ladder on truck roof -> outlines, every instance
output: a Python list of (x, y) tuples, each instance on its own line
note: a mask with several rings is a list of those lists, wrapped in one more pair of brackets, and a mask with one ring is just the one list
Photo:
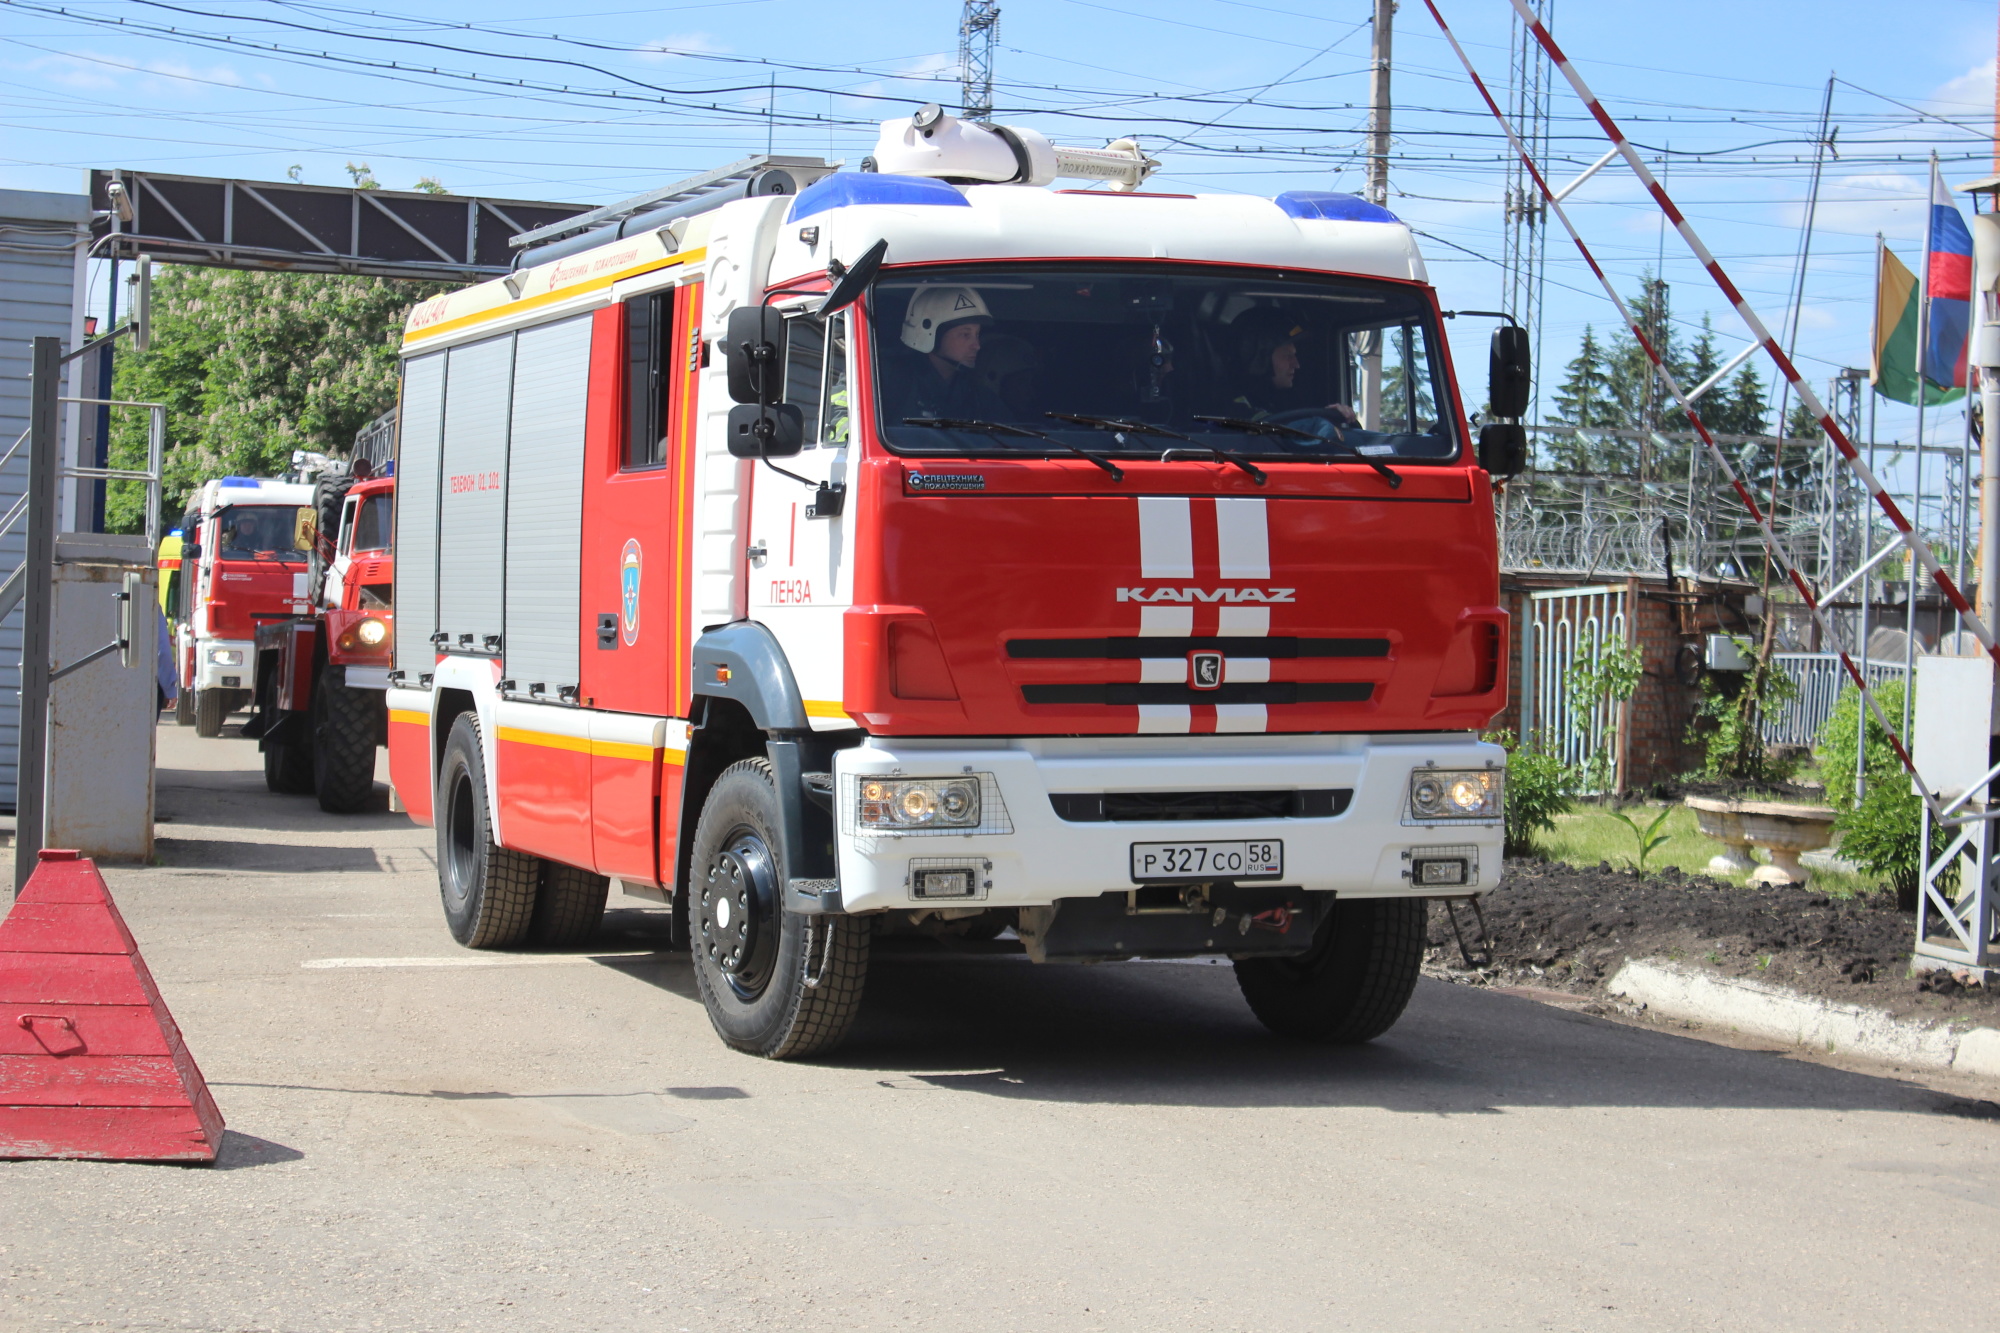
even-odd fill
[[(644, 213), (677, 205), (719, 204), (741, 196), (741, 189), (761, 173), (778, 169), (793, 174), (796, 190), (838, 169), (838, 165), (819, 158), (780, 155), (756, 154), (727, 165), (627, 199), (510, 237), (509, 246), (519, 249), (542, 245), (622, 222)], [(701, 211), (699, 207), (690, 207), (687, 212)]]

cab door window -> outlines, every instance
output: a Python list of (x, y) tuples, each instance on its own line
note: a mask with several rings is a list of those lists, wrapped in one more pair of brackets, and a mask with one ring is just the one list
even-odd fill
[(629, 299), (625, 304), (625, 427), (620, 469), (629, 471), (661, 467), (666, 463), (668, 397), (673, 319), (672, 288)]

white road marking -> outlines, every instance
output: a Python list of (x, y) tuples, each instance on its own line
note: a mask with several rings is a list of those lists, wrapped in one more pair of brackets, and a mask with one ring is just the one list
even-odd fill
[(651, 956), (653, 951), (576, 955), (539, 955), (327, 958), (302, 960), (301, 967), (309, 970), (332, 969), (437, 968), (554, 965), (597, 961), (608, 958), (634, 958)]
[(1139, 511), (1142, 577), (1152, 579), (1190, 579), (1194, 576), (1190, 502), (1187, 497), (1141, 497), (1137, 501)]
[(1264, 580), (1270, 578), (1270, 559), (1265, 500), (1252, 498), (1219, 498), (1214, 501), (1218, 543), (1219, 577), (1224, 580)]

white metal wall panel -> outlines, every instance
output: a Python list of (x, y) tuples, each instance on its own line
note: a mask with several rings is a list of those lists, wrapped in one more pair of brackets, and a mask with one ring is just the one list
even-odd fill
[(579, 683), (580, 538), (591, 319), (588, 315), (520, 331), (516, 348), (506, 511), (506, 671), (522, 691), (539, 682), (551, 698), (564, 686)]
[(435, 658), (430, 639), (437, 628), (437, 539), (440, 447), (446, 383), (446, 353), (438, 352), (405, 362), (400, 410), (401, 422), (396, 478), (395, 535), (396, 616), (397, 620), (395, 663), (412, 686), (431, 670)]
[(450, 349), (443, 426), (438, 568), (439, 572), (438, 628), (448, 636), (448, 649), (482, 651), (503, 634), (504, 561), (509, 419), (511, 414), (515, 334)]
[[(37, 336), (59, 337), (70, 349), (77, 300), (75, 244), (91, 213), (88, 196), (0, 189), (0, 225), (6, 245), (0, 247), (0, 453), (29, 428), (32, 340)], [(22, 611), (19, 607), (0, 624), (0, 809), (14, 809), (17, 760)], [(10, 507), (25, 492), (29, 467), (29, 449), (24, 445), (0, 473), (0, 512)], [(0, 579), (25, 559), (25, 523), (0, 536)], [(65, 408), (59, 421), (66, 422), (74, 409)], [(64, 387), (63, 394), (78, 395), (77, 387)]]

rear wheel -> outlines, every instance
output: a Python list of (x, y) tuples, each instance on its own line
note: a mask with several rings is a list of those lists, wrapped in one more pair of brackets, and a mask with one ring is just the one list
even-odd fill
[(527, 937), (529, 943), (539, 947), (560, 949), (582, 945), (593, 936), (602, 920), (608, 894), (609, 878), (580, 868), (544, 860), (541, 864), (541, 880)]
[(535, 904), (539, 860), (497, 845), (488, 806), (480, 728), (475, 713), (461, 713), (452, 726), (436, 791), (434, 808), (441, 895), (448, 926), (455, 940), (472, 949), (498, 949), (520, 944), (528, 932)]
[(209, 738), (220, 736), (236, 691), (227, 689), (198, 689), (192, 692), (194, 697), (193, 709), (194, 723), (198, 737)]
[(345, 684), (345, 667), (329, 666), (323, 670), (314, 690), (312, 740), (313, 774), (320, 807), (330, 813), (356, 813), (366, 808), (373, 797), (377, 743), (386, 696), (383, 691), (351, 689)]
[(1254, 1014), (1273, 1032), (1296, 1039), (1333, 1044), (1361, 1043), (1382, 1035), (1397, 1021), (1414, 991), (1425, 943), (1426, 902), (1420, 898), (1339, 900), (1321, 926), (1311, 951), (1295, 958), (1244, 959), (1234, 964), (1239, 985)]
[(731, 1047), (768, 1058), (797, 1058), (828, 1052), (844, 1038), (859, 1008), (868, 963), (870, 932), (868, 921), (842, 916), (807, 917), (784, 911), (785, 867), (782, 861), (777, 799), (771, 767), (763, 758), (733, 764), (721, 774), (705, 800), (690, 859), (689, 930), (697, 985), (716, 1031)]
[(195, 691), (190, 687), (181, 687), (177, 693), (174, 705), (176, 723), (180, 726), (194, 726), (196, 722), (195, 701)]
[(267, 789), (277, 794), (309, 795), (314, 793), (314, 767), (312, 746), (301, 719), (293, 717), (290, 734), (300, 739), (289, 741), (274, 741), (267, 739), (261, 741)]

